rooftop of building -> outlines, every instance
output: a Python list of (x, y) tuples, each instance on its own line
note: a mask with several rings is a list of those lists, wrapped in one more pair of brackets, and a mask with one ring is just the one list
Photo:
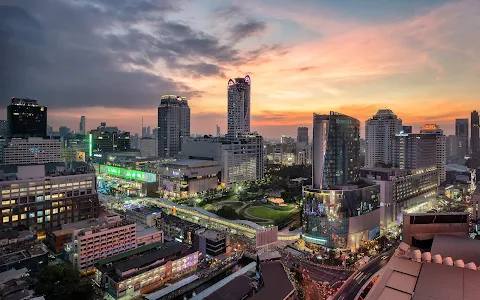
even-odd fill
[(130, 206), (126, 208), (127, 213), (129, 211), (140, 213), (146, 216), (155, 215), (155, 214), (159, 214), (161, 213), (161, 209), (147, 206)]
[(295, 291), (295, 289), (287, 274), (286, 273), (282, 264), (280, 261), (273, 261), (269, 262), (265, 262), (261, 263), (261, 271), (264, 284), (263, 288), (259, 290), (260, 291), (251, 298), (251, 300), (276, 299), (285, 299)]
[(135, 222), (129, 220), (123, 219), (118, 216), (107, 216), (107, 220), (99, 225), (97, 225), (91, 226), (87, 228), (82, 228), (78, 235), (82, 236), (86, 234), (94, 234), (105, 230), (122, 227), (126, 226), (135, 225)]
[(205, 160), (191, 159), (184, 159), (186, 160), (180, 160), (171, 162), (167, 162), (163, 165), (174, 167), (177, 166), (193, 168), (204, 167), (214, 166), (218, 165), (218, 162), (214, 161)]
[(216, 241), (217, 242), (222, 240), (225, 239), (226, 235), (224, 232), (221, 232), (209, 229), (199, 229), (194, 233), (205, 238), (212, 241)]
[(450, 216), (465, 215), (469, 215), (469, 212), (465, 211), (466, 212), (438, 212), (430, 213), (426, 212), (412, 213), (404, 213), (404, 216), (431, 216), (440, 215), (445, 216), (452, 215)]
[(250, 283), (251, 282), (250, 278), (244, 275), (240, 275), (229, 282), (205, 298), (205, 300), (241, 300), (255, 289)]
[(35, 233), (28, 230), (18, 230), (8, 229), (6, 230), (1, 230), (0, 233), (0, 240), (7, 239), (18, 239), (30, 237), (33, 238), (37, 235)]
[[(7, 181), (24, 180), (25, 175), (29, 173), (32, 178), (26, 178), (28, 179), (32, 179), (48, 177), (55, 177), (77, 175), (88, 174), (92, 174), (96, 171), (92, 166), (84, 162), (71, 162), (67, 164), (63, 162), (56, 163), (49, 163), (41, 165), (0, 165), (0, 181)], [(38, 169), (43, 167), (43, 170)]]
[[(117, 282), (137, 275), (145, 272), (152, 268), (165, 264), (168, 260), (175, 260), (195, 252), (194, 250), (183, 244), (172, 242), (167, 242), (153, 251), (138, 255), (136, 255), (134, 259), (126, 260), (113, 265), (118, 272), (112, 272), (108, 275)], [(137, 270), (137, 272), (130, 273), (124, 277), (119, 274), (129, 271), (131, 270)]]
[[(408, 300), (416, 300), (431, 299), (446, 300), (451, 299), (468, 300), (479, 299), (480, 295), (480, 270), (478, 270), (474, 261), (480, 259), (480, 241), (451, 236), (436, 236), (432, 248), (431, 252), (422, 253), (417, 249), (411, 248), (407, 245), (402, 243), (386, 266), (383, 272), (368, 295), (366, 300), (385, 300), (389, 299)], [(466, 248), (471, 248), (468, 253), (464, 252)], [(444, 254), (436, 253), (442, 251)]]
[(93, 226), (98, 226), (103, 224), (104, 222), (98, 219), (87, 219), (89, 220), (84, 220), (71, 223), (63, 224), (61, 225), (61, 229), (53, 231), (56, 232), (66, 230), (74, 230), (92, 227)]
[(154, 251), (157, 249), (164, 247), (164, 243), (158, 242), (139, 247), (107, 258), (99, 260), (94, 265), (103, 272), (107, 272), (107, 265), (112, 263), (114, 264), (123, 261), (128, 260), (128, 258), (136, 257), (137, 255)]
[(199, 225), (174, 215), (163, 215), (160, 219), (165, 221), (165, 223), (166, 223), (173, 226), (182, 227), (191, 227), (198, 228), (203, 227)]
[(136, 234), (137, 238), (140, 238), (157, 233), (161, 231), (154, 227), (150, 227), (146, 228), (137, 224), (136, 227)]

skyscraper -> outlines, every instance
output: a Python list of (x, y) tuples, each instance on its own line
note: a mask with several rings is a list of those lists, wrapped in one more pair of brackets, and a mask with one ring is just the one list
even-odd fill
[(467, 118), (464, 118), (460, 119), (456, 119), (455, 125), (456, 147), (457, 148), (456, 153), (458, 157), (462, 157), (462, 158), (468, 155), (468, 126), (469, 128), (468, 120)]
[(438, 172), (439, 180), (439, 184), (443, 183), (446, 179), (446, 138), (442, 129), (438, 125), (434, 124), (426, 124), (421, 128), (420, 133), (423, 134), (430, 134), (436, 136), (436, 165)]
[(183, 139), (190, 136), (190, 109), (186, 97), (182, 97), (174, 95), (165, 95), (161, 97), (161, 102), (158, 108), (158, 155), (160, 158), (169, 157), (175, 157), (181, 150)]
[(430, 168), (436, 167), (436, 153), (437, 145), (436, 136), (433, 134), (418, 134), (420, 133), (410, 134), (401, 133), (396, 135), (392, 140), (392, 162), (396, 168), (410, 170)]
[(248, 75), (244, 78), (235, 78), (235, 80), (230, 79), (228, 82), (228, 129), (227, 136), (230, 138), (237, 138), (241, 134), (250, 132), (250, 102), (251, 80)]
[(297, 130), (297, 143), (308, 143), (308, 127), (298, 127)]
[(370, 119), (366, 121), (365, 133), (366, 143), (366, 167), (374, 167), (378, 164), (382, 165), (385, 164), (391, 164), (391, 144), (392, 138), (402, 130), (402, 120), (397, 117), (390, 109), (381, 109)]
[(81, 116), (80, 120), (80, 124), (79, 129), (81, 135), (85, 135), (86, 133), (86, 118), (85, 116)]
[(380, 185), (359, 182), (360, 123), (357, 119), (331, 111), (329, 115), (313, 115), (313, 136), (312, 140), (313, 148), (313, 186), (306, 186), (303, 190), (303, 230), (302, 239), (309, 243), (317, 244), (330, 248), (347, 248), (355, 251), (363, 242), (376, 238), (380, 233), (381, 216), (380, 211)]
[(47, 107), (39, 105), (36, 100), (16, 98), (12, 98), (11, 103), (7, 108), (7, 118), (9, 129), (9, 133), (10, 137), (18, 138), (35, 137), (46, 137), (47, 123)]
[(6, 120), (0, 120), (0, 137), (2, 138), (6, 138), (4, 137), (8, 136), (9, 130), (8, 125), (8, 121)]
[(359, 173), (359, 158), (360, 146), (359, 142), (360, 136), (360, 123), (357, 119), (331, 111), (329, 115), (320, 115), (314, 114), (313, 119), (313, 189), (326, 189), (337, 186), (343, 185), (357, 181)]
[(478, 161), (480, 158), (480, 140), (479, 131), (480, 127), (479, 120), (479, 115), (478, 113), (475, 109), (471, 114), (471, 142), (470, 144), (472, 157), (473, 159)]
[(216, 125), (216, 135), (218, 138), (221, 134), (221, 130), (219, 125)]

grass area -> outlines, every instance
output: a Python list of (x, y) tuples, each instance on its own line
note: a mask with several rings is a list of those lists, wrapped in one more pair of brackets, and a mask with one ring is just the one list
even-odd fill
[(246, 213), (259, 218), (270, 219), (274, 221), (275, 223), (280, 222), (288, 217), (293, 213), (291, 212), (282, 210), (278, 210), (267, 207), (261, 206), (254, 206), (249, 208), (245, 211)]
[(222, 206), (228, 206), (234, 209), (237, 209), (243, 206), (245, 204), (241, 202), (234, 202), (232, 203), (226, 203)]

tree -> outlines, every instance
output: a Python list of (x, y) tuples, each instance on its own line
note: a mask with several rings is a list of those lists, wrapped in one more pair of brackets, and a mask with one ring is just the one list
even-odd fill
[(94, 298), (94, 291), (93, 284), (86, 278), (81, 278), (78, 272), (71, 265), (64, 263), (60, 264), (52, 265), (43, 268), (36, 277), (35, 292), (39, 295), (43, 295), (46, 299), (57, 300), (69, 299), (72, 300), (89, 300)]

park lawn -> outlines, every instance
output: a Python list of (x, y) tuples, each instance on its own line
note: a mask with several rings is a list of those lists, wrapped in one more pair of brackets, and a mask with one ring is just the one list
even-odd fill
[(247, 209), (246, 213), (259, 218), (269, 219), (274, 221), (275, 222), (279, 222), (285, 219), (291, 215), (291, 212), (287, 211), (277, 210), (270, 208), (262, 206), (254, 206)]

